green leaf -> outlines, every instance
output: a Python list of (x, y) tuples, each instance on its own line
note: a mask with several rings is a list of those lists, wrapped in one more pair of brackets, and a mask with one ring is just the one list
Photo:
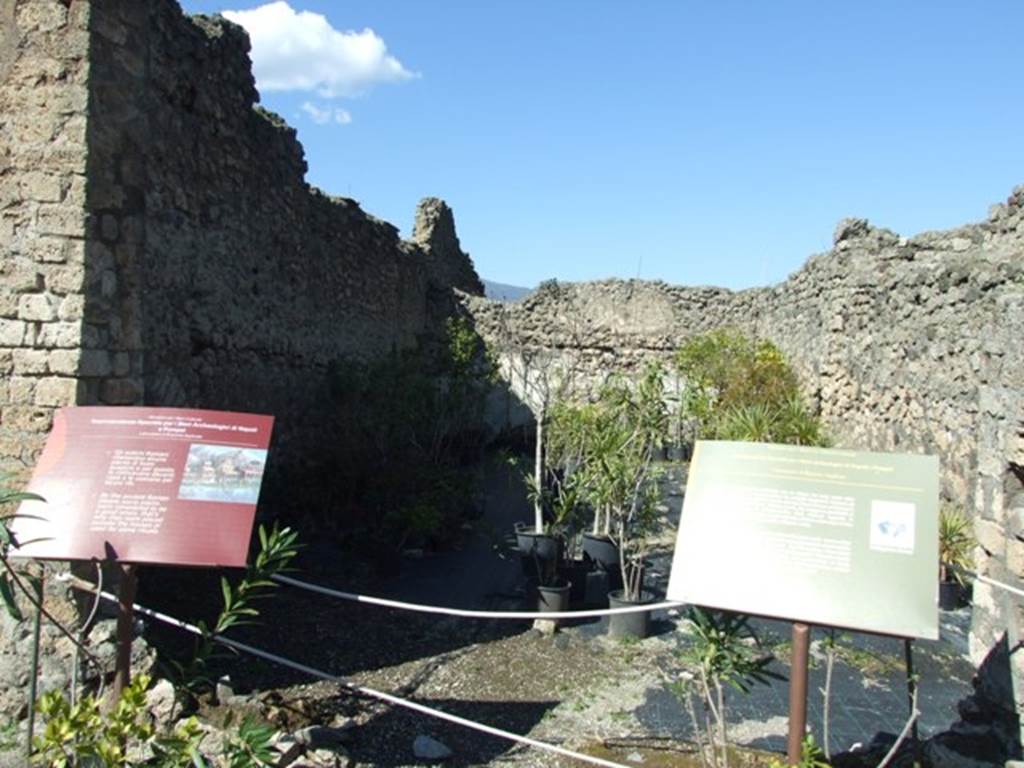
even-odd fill
[(5, 573), (0, 576), (0, 595), (10, 616), (16, 621), (20, 622), (24, 620), (23, 614), (17, 604), (14, 597), (9, 575)]
[(232, 593), (230, 584), (225, 577), (221, 577), (221, 588), (224, 601), (224, 607), (225, 611), (230, 610), (232, 603)]

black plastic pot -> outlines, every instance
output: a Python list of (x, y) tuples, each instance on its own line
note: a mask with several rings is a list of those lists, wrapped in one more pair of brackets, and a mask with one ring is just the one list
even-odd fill
[(570, 562), (563, 562), (559, 569), (559, 573), (572, 585), (569, 599), (570, 605), (583, 605), (586, 601), (587, 583), (588, 576), (591, 571), (591, 563), (585, 560), (574, 560)]
[(611, 572), (618, 571), (620, 567), (618, 546), (610, 538), (589, 533), (583, 533), (583, 547), (584, 555), (606, 571)]
[[(561, 584), (553, 586), (538, 586), (537, 590), (538, 594), (537, 609), (540, 613), (555, 612), (562, 612), (569, 609), (569, 603), (571, 588), (571, 583), (565, 582)], [(559, 620), (554, 620), (557, 627)]]
[(670, 462), (681, 462), (689, 458), (688, 453), (687, 446), (678, 444), (674, 444), (667, 447), (666, 458)]
[(560, 556), (560, 541), (554, 537), (543, 533), (539, 534), (532, 531), (518, 530), (516, 536), (520, 553), (525, 556), (543, 561), (557, 560)]
[(961, 584), (955, 581), (939, 581), (939, 605), (940, 609), (947, 611), (955, 610), (964, 604), (964, 590)]
[[(650, 611), (623, 614), (613, 614), (608, 617), (608, 636), (614, 638), (633, 638), (642, 639), (648, 637), (650, 621)], [(653, 593), (646, 591), (642, 591), (640, 601), (627, 601), (621, 589), (608, 593), (609, 608), (618, 608), (653, 603), (655, 598)]]
[(609, 577), (607, 572), (601, 569), (589, 571), (586, 575), (583, 604), (588, 607), (601, 608), (608, 606), (609, 581)]

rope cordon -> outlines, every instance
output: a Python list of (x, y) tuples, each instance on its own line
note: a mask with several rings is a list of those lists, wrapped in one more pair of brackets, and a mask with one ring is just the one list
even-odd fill
[[(631, 768), (629, 766), (586, 754), (480, 723), (355, 683), (343, 677), (329, 673), (256, 647), (215, 634), (212, 639), (222, 645), (323, 680), (341, 685), (353, 691), (375, 699), (493, 736), (605, 768)], [(132, 609), (137, 613), (185, 631), (202, 636), (203, 632), (197, 627), (181, 620), (135, 603)], [(76, 589), (97, 594), (96, 585), (65, 573), (62, 577), (67, 579)], [(119, 602), (117, 597), (107, 592), (99, 591), (99, 595), (104, 599), (115, 603)]]
[(270, 578), (281, 584), (344, 600), (410, 611), (468, 618), (522, 620), (544, 619), (545, 620), (591, 618), (615, 615), (648, 612), (664, 609), (678, 609), (685, 604), (680, 602), (666, 601), (655, 603), (646, 603), (616, 608), (558, 612), (496, 611), (461, 609), (412, 603), (368, 596), (333, 589), (305, 582), (289, 577), (277, 575)]

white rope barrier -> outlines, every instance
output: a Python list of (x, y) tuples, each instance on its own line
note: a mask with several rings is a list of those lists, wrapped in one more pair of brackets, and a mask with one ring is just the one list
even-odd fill
[(509, 620), (540, 619), (548, 620), (590, 618), (622, 614), (640, 613), (664, 609), (672, 609), (684, 606), (681, 602), (666, 601), (615, 608), (557, 612), (521, 611), (493, 611), (460, 609), (412, 603), (368, 596), (333, 589), (305, 582), (289, 577), (277, 575), (270, 578), (281, 584), (344, 600), (423, 613), (438, 614), (468, 618), (505, 619)]
[[(213, 640), (225, 646), (272, 662), (329, 682), (335, 683), (367, 696), (435, 718), (459, 725), (486, 734), (605, 768), (631, 768), (625, 765), (575, 751), (559, 746), (483, 724), (355, 683), (347, 679), (220, 635), (214, 635)], [(200, 636), (204, 633), (199, 628), (166, 614), (133, 603), (133, 610), (150, 618)], [(62, 578), (70, 580), (73, 586), (81, 590), (97, 594), (95, 585), (67, 574), (62, 574)], [(99, 595), (104, 599), (115, 603), (119, 602), (117, 597), (109, 593), (100, 591)]]
[(964, 568), (957, 566), (952, 566), (953, 569), (965, 574), (978, 581), (993, 586), (1021, 597), (1024, 597), (1024, 590)]

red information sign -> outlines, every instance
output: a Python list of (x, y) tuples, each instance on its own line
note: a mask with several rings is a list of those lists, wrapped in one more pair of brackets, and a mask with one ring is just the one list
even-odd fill
[(22, 546), (11, 554), (42, 559), (115, 559), (119, 561), (191, 565), (244, 566), (273, 423), (272, 416), (227, 412), (161, 408), (111, 407), (77, 407), (58, 410), (53, 428), (27, 490), (41, 495), (47, 502), (23, 502), (18, 513), (44, 519), (17, 518), (13, 527)]

